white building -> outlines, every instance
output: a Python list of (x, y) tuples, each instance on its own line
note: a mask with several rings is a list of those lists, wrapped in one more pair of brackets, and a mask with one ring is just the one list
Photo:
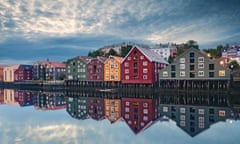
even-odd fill
[(177, 45), (175, 44), (170, 43), (166, 44), (159, 44), (149, 50), (156, 52), (154, 53), (156, 53), (160, 55), (160, 57), (164, 58), (167, 62), (168, 59), (170, 55), (171, 56), (174, 58), (176, 57), (177, 51)]

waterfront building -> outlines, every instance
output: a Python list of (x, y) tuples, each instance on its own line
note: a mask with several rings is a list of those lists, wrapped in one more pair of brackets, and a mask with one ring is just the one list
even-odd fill
[(103, 116), (105, 115), (104, 110), (104, 102), (103, 98), (91, 97), (89, 97), (88, 100), (88, 114), (92, 119), (97, 120), (102, 120), (106, 117)]
[(4, 67), (3, 71), (4, 75), (4, 80), (2, 81), (7, 82), (14, 82), (15, 81), (14, 77), (14, 73), (19, 67), (19, 65), (11, 65), (13, 66), (8, 66)]
[(0, 81), (1, 83), (4, 79), (4, 71), (3, 73), (5, 65), (0, 65)]
[(223, 48), (222, 53), (222, 57), (226, 58), (231, 61), (232, 60), (236, 60), (239, 64), (240, 62), (240, 43), (232, 43), (234, 44), (227, 45)]
[(87, 73), (88, 71), (87, 76), (89, 81), (103, 81), (104, 79), (104, 63), (107, 58), (98, 56), (98, 57), (90, 59), (89, 64), (88, 62)]
[(135, 134), (137, 134), (142, 131), (148, 128), (152, 124), (155, 119), (155, 107), (153, 99), (134, 98), (122, 98), (122, 116), (124, 120), (126, 123), (134, 133)]
[(105, 116), (111, 123), (115, 123), (117, 121), (121, 119), (121, 100), (119, 99), (113, 99), (105, 98), (104, 101)]
[(35, 63), (34, 62), (33, 75), (33, 79), (38, 80), (60, 80), (62, 74), (65, 74), (65, 71), (66, 65), (62, 63), (58, 62), (52, 62), (48, 60), (46, 61), (39, 61)]
[(154, 47), (150, 49), (152, 51), (156, 53), (165, 60), (167, 61), (170, 55), (172, 58), (176, 58), (177, 54), (177, 45), (172, 43), (164, 44), (160, 44), (162, 43), (155, 45)]
[(32, 80), (33, 70), (33, 66), (31, 65), (19, 65), (18, 70), (17, 68), (14, 72), (14, 77), (15, 81), (21, 81), (28, 80)]
[(109, 56), (109, 57), (104, 63), (104, 81), (120, 81), (121, 79), (121, 62), (123, 59), (122, 57), (114, 56)]
[(159, 75), (160, 82), (166, 80), (181, 80), (182, 83), (179, 85), (186, 85), (185, 81), (194, 80), (196, 80), (196, 82), (201, 81), (208, 81), (212, 80), (219, 81), (229, 81), (230, 79), (230, 70), (222, 66), (222, 65), (206, 56), (197, 49), (193, 48), (190, 48), (186, 50), (186, 51), (176, 58), (176, 61), (169, 65), (164, 69), (160, 71), (160, 77)]
[(66, 100), (66, 106), (67, 104), (66, 110), (69, 115), (74, 118), (81, 120), (87, 119), (89, 118), (88, 111), (88, 97), (84, 97), (75, 96), (71, 97), (68, 97)]
[(77, 57), (67, 60), (66, 65), (66, 76), (68, 80), (77, 80), (86, 81), (87, 79), (87, 65), (91, 58), (90, 57), (82, 56), (77, 56)]
[(159, 71), (168, 65), (168, 62), (167, 62), (162, 58), (158, 55), (152, 51), (149, 50), (149, 48), (142, 48), (138, 46), (135, 45), (129, 52), (122, 62), (121, 67), (122, 83), (142, 84), (152, 84), (158, 81), (159, 73)]
[(0, 89), (0, 104), (4, 104), (4, 89)]
[(166, 104), (160, 104), (159, 107), (159, 111), (161, 115), (166, 116), (176, 122), (177, 126), (180, 128), (188, 134), (193, 137), (197, 135), (210, 127), (210, 125), (211, 125), (220, 121), (226, 121), (226, 119), (231, 118), (231, 109), (227, 107), (223, 107), (205, 106), (184, 105), (178, 105), (170, 104), (172, 105)]
[(15, 99), (15, 91), (12, 89), (4, 89), (4, 104), (16, 106), (19, 106), (19, 104)]

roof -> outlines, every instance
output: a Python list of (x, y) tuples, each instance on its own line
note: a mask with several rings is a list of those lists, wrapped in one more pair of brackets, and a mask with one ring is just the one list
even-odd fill
[(48, 61), (38, 61), (33, 64), (36, 65), (50, 65), (56, 68), (64, 68), (67, 66), (65, 64), (58, 62), (51, 62), (47, 60)]
[(86, 63), (88, 63), (92, 58), (93, 57), (83, 56), (77, 56), (76, 59), (79, 59), (85, 62)]
[(91, 62), (91, 60), (98, 60), (102, 62), (103, 63), (108, 59), (106, 57), (98, 56), (94, 58), (89, 58), (91, 59), (87, 62)]
[(4, 67), (5, 68), (10, 68), (15, 70), (18, 69), (19, 65), (13, 65)]
[(33, 66), (31, 65), (20, 65), (20, 67), (21, 67), (25, 70), (29, 70), (33, 69)]
[(120, 62), (122, 62), (122, 61), (124, 58), (123, 57), (113, 56), (109, 56), (110, 59), (111, 57)]
[(161, 56), (152, 51), (148, 48), (143, 48), (136, 45), (134, 46), (133, 47), (128, 54), (129, 55), (134, 48), (136, 48), (142, 52), (150, 61), (154, 62), (158, 62), (166, 64), (170, 64), (162, 58), (160, 57)]

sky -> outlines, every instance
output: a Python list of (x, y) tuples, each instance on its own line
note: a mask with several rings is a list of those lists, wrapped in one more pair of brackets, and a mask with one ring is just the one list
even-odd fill
[(240, 0), (146, 0), (123, 0), (119, 1), (107, 0), (96, 0), (92, 1), (86, 0), (56, 0), (52, 1), (46, 0), (0, 0), (0, 64), (32, 64), (36, 61), (49, 59), (51, 61), (65, 61), (70, 58), (80, 55), (85, 55), (89, 52), (104, 46), (126, 42), (131, 42), (152, 45), (171, 42), (176, 43), (183, 43), (189, 40), (196, 40), (201, 48), (214, 48), (220, 44), (239, 42), (240, 38)]

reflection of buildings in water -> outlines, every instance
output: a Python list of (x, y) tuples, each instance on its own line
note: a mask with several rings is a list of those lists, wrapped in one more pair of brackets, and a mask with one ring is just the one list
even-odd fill
[(36, 94), (33, 97), (34, 105), (35, 109), (48, 110), (57, 110), (66, 108), (66, 100), (65, 96), (61, 93), (42, 92), (40, 92)]
[(119, 99), (113, 99), (105, 98), (104, 100), (104, 104), (105, 114), (106, 118), (112, 123), (116, 123), (115, 122), (121, 119), (121, 100)]
[(33, 105), (32, 92), (28, 91), (24, 91), (16, 90), (14, 96), (15, 100), (18, 102), (20, 106), (29, 106)]
[(135, 134), (137, 134), (142, 131), (146, 129), (152, 125), (155, 119), (156, 120), (158, 118), (157, 105), (158, 104), (157, 102), (155, 103), (154, 99), (133, 98), (122, 98), (122, 116), (125, 121), (127, 124)]
[(66, 100), (66, 106), (67, 104), (66, 110), (70, 116), (77, 119), (81, 119), (82, 120), (87, 119), (89, 118), (88, 113), (88, 98), (86, 97), (80, 97), (76, 96), (78, 97), (68, 97)]
[(88, 113), (91, 118), (95, 120), (102, 120), (106, 117), (103, 116), (105, 115), (104, 110), (104, 102), (103, 98), (91, 97), (89, 97), (88, 100)]
[(4, 104), (4, 90), (2, 89), (0, 89), (0, 104)]
[(214, 107), (204, 106), (178, 105), (174, 105), (160, 104), (159, 108), (159, 112), (163, 115), (168, 117), (173, 120), (176, 121), (178, 127), (179, 127), (193, 137), (205, 130), (209, 128), (210, 126), (211, 125), (220, 121), (224, 121), (229, 118), (231, 118), (231, 109), (227, 107)]
[(4, 89), (4, 102), (5, 104), (19, 106), (19, 103), (16, 101), (14, 95), (15, 97), (14, 92), (14, 90), (12, 89)]

